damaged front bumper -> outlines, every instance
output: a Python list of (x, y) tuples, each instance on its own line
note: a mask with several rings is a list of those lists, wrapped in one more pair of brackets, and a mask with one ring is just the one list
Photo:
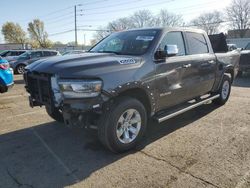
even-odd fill
[(98, 96), (85, 98), (65, 98), (59, 87), (58, 82), (58, 78), (45, 74), (25, 73), (24, 78), (25, 76), (26, 89), (30, 94), (29, 100), (31, 108), (32, 107), (45, 105), (48, 113), (52, 113), (55, 110), (60, 110), (63, 116), (64, 122), (69, 125), (74, 125), (79, 124), (86, 127), (86, 119), (91, 119), (102, 112), (102, 107), (105, 102), (109, 99), (109, 94), (105, 93), (106, 92), (101, 91)]

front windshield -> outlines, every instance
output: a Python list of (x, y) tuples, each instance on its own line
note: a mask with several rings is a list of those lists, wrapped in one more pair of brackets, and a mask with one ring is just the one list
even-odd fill
[(148, 30), (138, 30), (132, 31), (120, 32), (112, 34), (103, 40), (91, 49), (90, 52), (103, 53), (114, 53), (120, 55), (141, 55), (145, 53), (148, 49), (156, 37), (158, 30), (154, 30), (150, 29)]

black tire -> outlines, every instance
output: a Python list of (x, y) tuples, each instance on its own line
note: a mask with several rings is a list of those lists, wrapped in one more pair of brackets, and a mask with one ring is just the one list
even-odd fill
[[(104, 113), (101, 117), (98, 124), (98, 135), (100, 140), (104, 146), (110, 150), (115, 153), (119, 153), (124, 152), (130, 150), (135, 147), (142, 138), (143, 137), (146, 130), (147, 124), (147, 114), (144, 106), (141, 102), (136, 99), (128, 97), (122, 97), (116, 100), (115, 100), (113, 104), (107, 109), (107, 107)], [(122, 135), (118, 138), (117, 132), (119, 124), (120, 123), (118, 123), (123, 114), (130, 110), (135, 110), (134, 112), (138, 115), (139, 113), (140, 117), (140, 128), (137, 133), (138, 133), (136, 137), (129, 143), (122, 143), (121, 139)], [(134, 133), (128, 131), (129, 127), (126, 132), (129, 133), (129, 139), (132, 134)], [(133, 113), (133, 116), (131, 116), (130, 120), (134, 117), (135, 119), (135, 115)], [(135, 125), (130, 124), (130, 128)], [(125, 131), (123, 130), (123, 134), (125, 134)], [(124, 118), (124, 122), (125, 120), (127, 118)]]
[[(226, 73), (223, 77), (223, 79), (220, 86), (219, 90), (217, 94), (220, 94), (220, 97), (212, 101), (216, 104), (219, 105), (223, 105), (227, 102), (231, 92), (231, 84), (232, 84), (231, 80), (231, 76), (227, 74)], [(226, 90), (226, 89), (228, 85), (228, 90)]]
[(63, 116), (59, 109), (58, 108), (54, 108), (53, 111), (50, 111), (48, 107), (46, 107), (46, 111), (49, 116), (56, 121), (59, 122), (63, 123), (64, 121)]
[(17, 66), (15, 70), (15, 73), (19, 74), (23, 74), (24, 72), (24, 70), (26, 66), (27, 65), (21, 64)]

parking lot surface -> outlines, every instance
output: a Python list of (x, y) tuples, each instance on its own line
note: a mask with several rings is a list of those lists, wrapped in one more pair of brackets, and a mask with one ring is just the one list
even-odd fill
[(236, 80), (232, 89), (231, 97), (226, 105), (219, 107), (212, 104), (207, 104), (160, 124), (150, 121), (146, 137), (140, 146), (131, 152), (117, 155), (105, 150), (98, 140), (95, 131), (88, 131), (78, 128), (68, 128), (61, 124), (54, 121), (48, 116), (43, 108), (30, 108), (28, 104), (27, 95), (25, 91), (22, 76), (15, 76), (15, 86), (10, 92), (0, 95), (0, 188), (25, 187), (41, 188), (48, 187), (126, 187), (178, 187), (182, 188), (189, 187), (230, 187), (245, 188), (250, 187), (250, 75)]

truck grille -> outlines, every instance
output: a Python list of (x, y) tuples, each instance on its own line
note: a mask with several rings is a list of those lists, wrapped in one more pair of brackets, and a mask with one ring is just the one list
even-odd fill
[(29, 92), (32, 99), (42, 105), (50, 105), (52, 101), (52, 95), (50, 83), (50, 76), (45, 74), (31, 73), (27, 73), (23, 76), (25, 77), (26, 87), (27, 91)]

